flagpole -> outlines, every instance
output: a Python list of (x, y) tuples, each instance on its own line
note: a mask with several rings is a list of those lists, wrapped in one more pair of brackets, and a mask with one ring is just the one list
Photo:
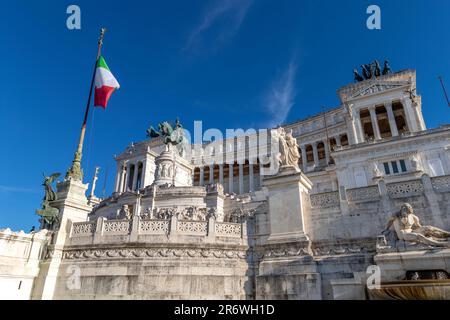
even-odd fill
[(450, 102), (445, 88), (442, 77), (441, 76), (437, 77), (439, 78), (444, 94), (448, 105), (450, 108)]
[(86, 126), (90, 108), (92, 93), (92, 91), (94, 84), (97, 64), (101, 54), (101, 47), (102, 49), (104, 35), (106, 31), (106, 28), (101, 28), (99, 37), (98, 42), (98, 48), (92, 77), (90, 87), (86, 108), (82, 125), (80, 135), (78, 147), (73, 159), (72, 165), (69, 169), (66, 174), (66, 179), (72, 179), (82, 181), (83, 179), (83, 172), (81, 167), (81, 163), (83, 147), (86, 129)]

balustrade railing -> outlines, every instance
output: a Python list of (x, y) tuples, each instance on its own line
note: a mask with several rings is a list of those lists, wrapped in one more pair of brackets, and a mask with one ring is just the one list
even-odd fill
[(85, 222), (78, 222), (72, 223), (71, 238), (79, 238), (89, 236), (93, 237), (102, 236), (133, 235), (137, 238), (140, 235), (178, 235), (211, 236), (222, 236), (238, 238), (242, 238), (246, 222), (240, 223), (216, 222), (213, 217), (206, 221), (198, 221), (178, 220), (175, 216), (170, 219), (143, 219), (136, 217), (129, 220), (125, 219), (121, 220), (107, 220), (104, 218), (99, 218), (95, 221)]
[(314, 208), (325, 208), (330, 207), (339, 206), (339, 193), (338, 191), (334, 191), (332, 192), (320, 193), (311, 195), (310, 198), (311, 207)]
[(84, 222), (74, 223), (73, 225), (71, 234), (75, 237), (87, 236), (91, 236), (95, 233), (96, 229), (96, 221), (90, 221), (88, 222)]
[(215, 226), (215, 232), (217, 236), (225, 236), (236, 237), (240, 237), (242, 233), (242, 224), (238, 223), (216, 223)]
[(386, 184), (387, 193), (390, 198), (399, 198), (422, 195), (425, 192), (422, 180), (418, 179), (419, 180), (413, 180), (401, 182)]
[(167, 234), (169, 231), (169, 220), (157, 220), (147, 219), (145, 220), (140, 220), (139, 223), (139, 233), (142, 234)]
[(131, 220), (105, 220), (103, 224), (104, 230), (104, 234), (127, 234), (130, 232), (131, 228)]
[(349, 202), (362, 202), (375, 201), (380, 199), (380, 195), (379, 191), (378, 186), (369, 186), (367, 187), (355, 188), (351, 189), (347, 189), (346, 192), (347, 198)]
[(450, 175), (446, 175), (444, 176), (440, 176), (431, 178), (431, 182), (434, 190), (438, 192), (450, 192)]

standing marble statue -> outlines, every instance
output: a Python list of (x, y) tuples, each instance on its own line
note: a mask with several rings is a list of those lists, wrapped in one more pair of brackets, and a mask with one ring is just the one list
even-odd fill
[(377, 163), (375, 162), (373, 162), (372, 165), (373, 176), (374, 178), (378, 178), (382, 176), (382, 174), (379, 168)]
[(430, 226), (422, 226), (418, 217), (414, 215), (412, 206), (408, 203), (404, 203), (401, 207), (400, 211), (395, 214), (390, 218), (386, 228), (382, 233), (385, 233), (393, 226), (398, 239), (403, 241), (442, 247), (450, 247), (450, 232), (445, 231), (436, 227)]
[(300, 158), (299, 147), (297, 141), (293, 136), (291, 131), (287, 133), (284, 128), (280, 127), (277, 130), (280, 154), (279, 155), (279, 162), (281, 166), (292, 166), (298, 169), (298, 162)]

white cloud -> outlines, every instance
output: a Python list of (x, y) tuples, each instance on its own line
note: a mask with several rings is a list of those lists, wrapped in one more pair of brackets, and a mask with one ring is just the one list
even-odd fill
[(0, 185), (0, 193), (39, 193), (39, 191), (37, 190), (25, 188), (19, 187), (10, 186)]
[(295, 86), (295, 80), (297, 69), (297, 65), (292, 59), (287, 67), (272, 84), (265, 97), (265, 102), (266, 110), (269, 114), (271, 118), (268, 122), (266, 126), (270, 128), (281, 124), (286, 121), (288, 115), (295, 102), (296, 93)]
[(195, 50), (202, 46), (204, 40), (203, 37), (206, 32), (216, 26), (218, 29), (214, 35), (215, 44), (209, 44), (209, 47), (213, 47), (221, 42), (223, 43), (233, 37), (239, 29), (245, 17), (252, 2), (252, 0), (216, 0), (213, 6), (208, 9), (204, 15), (202, 21), (191, 32), (184, 50)]

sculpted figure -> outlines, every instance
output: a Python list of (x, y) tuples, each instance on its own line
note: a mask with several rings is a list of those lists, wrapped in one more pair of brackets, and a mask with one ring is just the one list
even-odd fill
[(371, 79), (372, 77), (372, 73), (370, 64), (365, 64), (361, 65), (362, 72), (365, 79), (368, 80), (366, 79)]
[(56, 194), (53, 189), (52, 187), (52, 183), (60, 176), (60, 173), (54, 173), (49, 176), (45, 176), (44, 174), (44, 180), (43, 184), (45, 192), (44, 201), (52, 201), (57, 200)]
[(376, 60), (375, 60), (372, 65), (373, 67), (373, 74), (376, 76), (374, 77), (379, 77), (381, 75), (381, 71), (379, 62)]
[(411, 159), (411, 164), (413, 171), (423, 171), (423, 169), (420, 162), (416, 156), (413, 156)]
[(209, 209), (207, 213), (206, 219), (208, 219), (212, 218), (216, 220), (217, 218), (217, 209), (213, 207)]
[(131, 211), (128, 205), (122, 205), (121, 209), (119, 213), (119, 218), (122, 219), (127, 219), (127, 220), (131, 219), (132, 215)]
[(284, 128), (280, 127), (277, 130), (279, 142), (279, 146), (280, 152), (279, 161), (282, 166), (293, 166), (298, 168), (298, 162), (300, 157), (298, 144), (296, 140), (292, 135), (292, 130), (288, 133), (285, 132)]
[(375, 162), (372, 164), (373, 168), (373, 176), (376, 177), (381, 177), (382, 175), (382, 174), (379, 168), (377, 163)]
[(205, 221), (206, 219), (207, 213), (206, 208), (198, 208), (195, 212), (194, 217), (193, 215), (193, 220), (198, 221)]
[(158, 124), (158, 130), (154, 129), (152, 125), (147, 131), (147, 136), (151, 138), (155, 138), (162, 137), (165, 145), (169, 148), (171, 146), (175, 146), (179, 144), (183, 141), (183, 134), (182, 125), (177, 117), (174, 127), (167, 121), (162, 122)]
[(188, 207), (181, 210), (181, 211), (178, 217), (179, 217), (180, 220), (192, 220), (192, 214), (194, 209), (193, 208), (195, 207)]
[(42, 217), (44, 223), (44, 227), (51, 229), (55, 224), (59, 222), (59, 209), (51, 206), (50, 202), (57, 200), (57, 196), (52, 187), (52, 183), (61, 175), (59, 173), (55, 173), (48, 176), (44, 176), (44, 180), (43, 184), (45, 193), (41, 206), (42, 209), (36, 210), (36, 214)]
[(412, 205), (406, 203), (401, 206), (400, 211), (392, 216), (388, 223), (386, 229), (382, 232), (385, 233), (393, 226), (398, 239), (404, 241), (442, 247), (450, 247), (450, 232), (445, 231), (436, 227), (430, 226), (422, 226), (418, 217), (414, 215)]
[(389, 63), (389, 62), (390, 61), (386, 60), (385, 59), (384, 66), (382, 73), (384, 75), (389, 74), (391, 73), (391, 69)]
[(364, 79), (359, 73), (357, 69), (354, 69), (353, 74), (354, 72), (354, 80), (355, 82), (359, 82), (364, 81)]
[(153, 216), (152, 211), (148, 206), (143, 213), (141, 215), (141, 219), (153, 219)]

